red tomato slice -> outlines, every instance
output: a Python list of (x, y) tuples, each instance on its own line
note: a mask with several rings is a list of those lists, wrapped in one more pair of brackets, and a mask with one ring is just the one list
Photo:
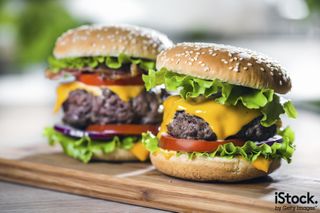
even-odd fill
[(175, 138), (169, 135), (162, 135), (160, 139), (159, 146), (159, 147), (163, 149), (176, 151), (191, 152), (212, 152), (216, 150), (219, 146), (220, 145), (225, 144), (231, 142), (235, 145), (238, 146), (242, 146), (244, 143), (244, 141), (238, 139), (234, 139), (219, 141), (193, 140), (195, 139), (185, 139)]
[(144, 132), (150, 131), (154, 134), (157, 134), (158, 130), (158, 125), (138, 124), (109, 124), (107, 125), (92, 125), (88, 126), (86, 130), (89, 131), (97, 132), (101, 132), (105, 134), (116, 135), (139, 135)]
[(144, 83), (141, 75), (138, 75), (133, 77), (116, 79), (105, 79), (98, 74), (97, 73), (93, 73), (91, 74), (80, 74), (77, 78), (77, 80), (81, 82), (86, 84), (95, 86), (112, 85), (143, 85)]

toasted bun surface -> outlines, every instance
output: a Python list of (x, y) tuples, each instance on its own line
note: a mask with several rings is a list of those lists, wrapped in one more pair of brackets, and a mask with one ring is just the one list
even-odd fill
[(64, 58), (75, 57), (109, 56), (117, 56), (122, 53), (134, 57), (150, 59), (156, 59), (157, 54), (161, 51), (172, 45), (172, 42), (164, 35), (154, 30), (129, 25), (109, 26), (84, 26), (69, 30), (58, 38), (53, 53), (55, 57), (60, 59)]
[(164, 67), (173, 72), (192, 76), (204, 79), (218, 79), (232, 84), (259, 89), (273, 89), (275, 92), (284, 94), (291, 90), (291, 81), (285, 70), (276, 62), (263, 55), (246, 49), (211, 43), (180, 43), (160, 53), (157, 58), (157, 69), (159, 70)]
[(150, 155), (151, 161), (152, 163), (157, 169), (165, 174), (176, 177), (186, 179), (198, 181), (212, 181), (233, 182), (247, 180), (259, 177), (266, 176), (271, 173), (275, 170), (280, 167), (280, 160), (275, 160), (271, 163), (270, 168), (268, 173), (258, 170), (254, 167), (247, 161), (241, 158), (236, 158), (230, 159), (218, 157), (210, 158), (201, 157), (197, 157), (193, 160), (189, 159), (185, 153), (179, 156), (173, 156), (168, 160), (160, 151), (159, 153)]
[(139, 160), (128, 150), (122, 149), (117, 148), (114, 152), (107, 154), (102, 153), (104, 152), (98, 153), (94, 153), (93, 158), (95, 160), (115, 161), (135, 161)]

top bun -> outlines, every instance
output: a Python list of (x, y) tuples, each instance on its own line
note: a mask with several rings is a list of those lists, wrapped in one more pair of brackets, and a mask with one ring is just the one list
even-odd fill
[(204, 79), (217, 79), (232, 84), (259, 89), (273, 89), (275, 92), (284, 94), (291, 90), (291, 81), (285, 70), (276, 62), (263, 55), (247, 49), (240, 48), (218, 44), (210, 43), (180, 43), (160, 53), (157, 58), (157, 69), (166, 68), (173, 72), (192, 76)]
[(97, 26), (93, 25), (89, 26), (85, 25), (68, 31), (58, 38), (53, 53), (54, 57), (60, 59), (64, 58), (77, 57), (108, 56), (118, 56), (122, 53), (134, 57), (149, 59), (155, 60), (158, 53), (163, 50), (173, 45), (172, 42), (165, 35), (150, 29), (127, 25), (121, 25), (117, 26), (113, 25), (109, 26)]

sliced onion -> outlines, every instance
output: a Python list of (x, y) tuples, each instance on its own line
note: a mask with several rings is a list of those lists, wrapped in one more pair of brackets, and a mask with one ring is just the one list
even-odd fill
[(87, 131), (84, 131), (73, 128), (69, 126), (56, 124), (55, 126), (54, 124), (54, 129), (59, 132), (67, 136), (69, 136), (75, 138), (80, 138), (86, 136), (87, 136), (94, 140), (105, 140), (110, 139), (115, 136), (115, 135), (103, 133)]
[(274, 144), (275, 143), (281, 143), (283, 142), (283, 138), (281, 136), (277, 135), (276, 135), (273, 137), (268, 139), (268, 140), (256, 142), (256, 145), (259, 145), (266, 144), (270, 146)]

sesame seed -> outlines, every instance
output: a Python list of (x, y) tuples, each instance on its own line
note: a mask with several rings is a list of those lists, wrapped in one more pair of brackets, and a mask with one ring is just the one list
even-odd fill
[(270, 75), (273, 76), (274, 76), (274, 74), (271, 70)]
[(280, 79), (279, 84), (282, 86), (283, 83)]
[(233, 71), (238, 72), (239, 72), (239, 67), (240, 63), (238, 63), (240, 62), (236, 63), (236, 65), (233, 70)]
[(247, 66), (252, 66), (252, 63), (247, 63)]
[(244, 70), (248, 70), (248, 67), (243, 67)]
[(262, 71), (265, 71), (263, 67), (260, 67), (261, 72)]
[(234, 68), (231, 66), (230, 65), (229, 70), (232, 70)]

